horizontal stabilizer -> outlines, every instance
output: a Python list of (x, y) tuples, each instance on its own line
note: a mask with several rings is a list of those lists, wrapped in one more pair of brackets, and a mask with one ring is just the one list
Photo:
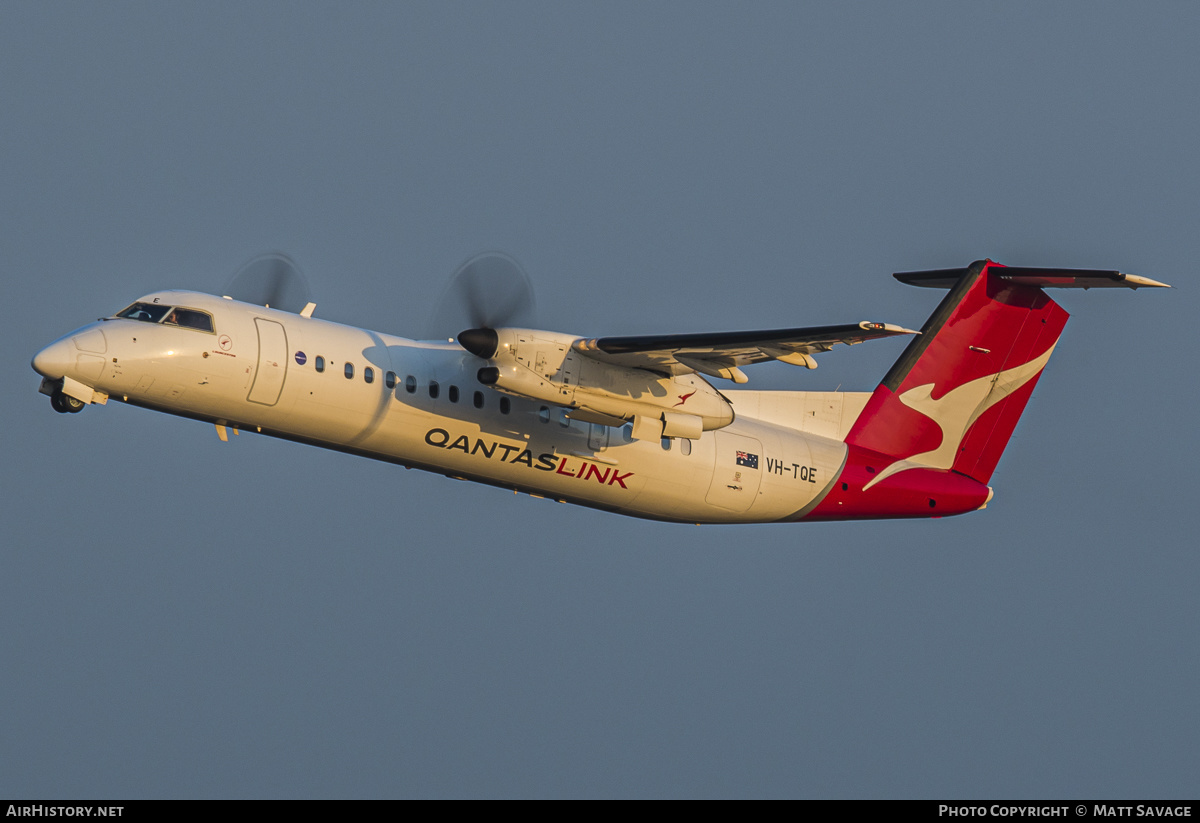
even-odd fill
[[(996, 269), (996, 278), (1002, 282), (1042, 288), (1114, 288), (1171, 287), (1167, 284), (1147, 278), (1115, 271), (1071, 269), (1017, 267), (1004, 267)], [(893, 277), (906, 284), (930, 288), (951, 289), (968, 270), (967, 268), (948, 269), (894, 273)]]

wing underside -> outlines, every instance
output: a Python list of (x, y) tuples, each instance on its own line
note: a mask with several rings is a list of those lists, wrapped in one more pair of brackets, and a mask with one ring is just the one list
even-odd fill
[(809, 368), (817, 367), (812, 355), (830, 350), (836, 344), (853, 345), (863, 341), (917, 332), (894, 325), (874, 322), (852, 324), (786, 329), (670, 335), (608, 337), (577, 340), (572, 347), (577, 351), (600, 362), (670, 374), (695, 372), (733, 380), (738, 383), (747, 382), (739, 367), (774, 360)]

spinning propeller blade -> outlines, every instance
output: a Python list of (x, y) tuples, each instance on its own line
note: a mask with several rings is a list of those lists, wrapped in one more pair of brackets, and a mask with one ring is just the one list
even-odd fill
[(288, 256), (279, 252), (270, 252), (256, 257), (243, 265), (230, 281), (224, 294), (236, 300), (291, 312), (300, 313), (309, 301), (309, 291), (307, 283), (295, 262)]
[(529, 278), (519, 264), (510, 256), (497, 252), (487, 252), (470, 258), (455, 273), (433, 312), (428, 331), (431, 339), (447, 339), (464, 329), (491, 329), (510, 326), (532, 325), (535, 301)]

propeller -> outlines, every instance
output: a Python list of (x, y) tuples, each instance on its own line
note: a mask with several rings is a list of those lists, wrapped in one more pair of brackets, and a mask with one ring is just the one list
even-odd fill
[(300, 313), (309, 302), (309, 291), (307, 283), (298, 266), (289, 256), (279, 252), (270, 252), (255, 257), (242, 266), (230, 281), (224, 293), (233, 299), (296, 313)]
[(429, 338), (447, 339), (456, 332), (465, 329), (458, 337), (464, 348), (486, 359), (490, 354), (481, 354), (488, 346), (463, 341), (473, 341), (481, 336), (492, 340), (491, 353), (495, 353), (495, 328), (532, 325), (535, 301), (530, 280), (520, 265), (510, 256), (497, 252), (486, 252), (470, 258), (456, 271), (431, 316)]

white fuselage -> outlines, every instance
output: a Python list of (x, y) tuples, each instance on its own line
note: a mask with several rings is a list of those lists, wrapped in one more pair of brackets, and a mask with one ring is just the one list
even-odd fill
[(65, 391), (91, 403), (113, 399), (214, 423), (219, 427), (268, 434), (555, 499), (646, 518), (697, 523), (746, 523), (797, 519), (819, 503), (841, 471), (848, 450), (834, 432), (827, 436), (754, 416), (767, 392), (727, 393), (738, 416), (731, 425), (693, 439), (632, 440), (628, 426), (611, 427), (569, 419), (568, 409), (504, 394), (477, 381), (481, 360), (455, 344), (415, 341), (194, 292), (158, 292), (141, 301), (192, 308), (213, 315), (213, 332), (130, 319), (110, 319), (79, 329), (39, 353), (34, 366), (48, 378), (65, 378)]

